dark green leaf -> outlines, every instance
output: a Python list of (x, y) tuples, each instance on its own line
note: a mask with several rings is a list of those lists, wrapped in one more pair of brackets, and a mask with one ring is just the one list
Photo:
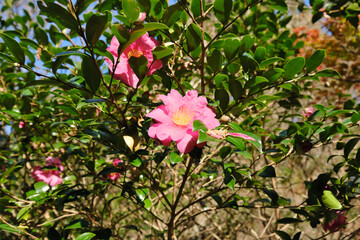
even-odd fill
[(71, 13), (61, 6), (55, 3), (51, 2), (47, 2), (47, 7), (46, 7), (41, 3), (43, 2), (38, 1), (39, 8), (47, 14), (47, 16), (51, 19), (57, 20), (60, 24), (67, 28), (77, 31), (77, 28), (78, 24), (76, 19)]
[(223, 24), (225, 25), (228, 21), (231, 13), (232, 11), (232, 0), (215, 0), (214, 5), (214, 10), (216, 18)]
[(58, 232), (54, 227), (50, 227), (48, 231), (47, 236), (49, 240), (60, 240), (62, 239), (61, 236)]
[(83, 62), (82, 60), (81, 68), (83, 75), (84, 78), (87, 84), (94, 93), (96, 92), (100, 85), (101, 79), (101, 74), (99, 71), (98, 67), (94, 62), (92, 58), (88, 57), (83, 57)]
[(86, 25), (86, 36), (87, 40), (90, 45), (94, 45), (103, 33), (105, 30), (107, 24), (108, 18), (108, 16), (107, 15), (103, 15), (93, 14), (88, 21)]
[(250, 36), (251, 35), (245, 35), (241, 40), (241, 44), (240, 44), (243, 51), (247, 51), (253, 46), (255, 42), (255, 38)]
[(201, 42), (201, 30), (198, 26), (193, 23), (191, 23), (188, 27), (185, 34), (187, 41), (188, 50), (191, 52), (192, 51), (199, 47), (199, 46)]
[(359, 141), (360, 139), (360, 138), (354, 138), (350, 140), (349, 140), (346, 144), (344, 148), (344, 155), (345, 159), (348, 159), (348, 157), (351, 152)]
[(285, 224), (298, 223), (303, 221), (301, 219), (291, 218), (284, 218), (280, 219), (276, 222), (279, 224)]
[(229, 95), (227, 91), (223, 89), (219, 89), (215, 91), (215, 100), (218, 100), (220, 102), (219, 105), (219, 107), (223, 110), (221, 111), (225, 111), (229, 103)]
[(137, 21), (139, 17), (140, 11), (140, 10), (137, 3), (133, 0), (122, 0), (122, 7), (127, 18), (130, 22), (131, 23), (133, 23)]
[(238, 53), (240, 49), (241, 43), (240, 45), (240, 40), (237, 38), (226, 38), (224, 42), (224, 52), (226, 57), (229, 61), (235, 57)]
[[(190, 6), (191, 12), (192, 12), (194, 17), (196, 18), (200, 16), (201, 14), (201, 5), (200, 0), (192, 0)], [(205, 6), (205, 2), (203, 0), (203, 6)]]
[(130, 59), (128, 61), (129, 64), (132, 69), (138, 78), (141, 80), (144, 78), (147, 73), (148, 69), (147, 66), (148, 62), (146, 57), (143, 55), (139, 56), (141, 57), (130, 57)]
[(5, 106), (7, 110), (12, 110), (12, 109), (16, 102), (16, 98), (11, 94), (9, 93), (5, 93), (0, 96), (0, 100), (1, 104)]
[(255, 52), (254, 56), (256, 61), (259, 62), (263, 61), (264, 57), (265, 59), (266, 49), (263, 47), (258, 47)]
[(223, 57), (221, 53), (217, 50), (216, 49), (208, 55), (207, 56), (207, 61), (209, 65), (214, 73), (218, 72), (220, 70), (223, 63)]
[(267, 177), (276, 177), (276, 173), (274, 167), (270, 166), (266, 166), (259, 174), (259, 176), (266, 178)]
[(244, 91), (242, 85), (238, 80), (232, 79), (229, 82), (229, 89), (231, 94), (235, 100), (236, 100), (240, 99), (245, 92)]
[(155, 59), (161, 59), (168, 56), (173, 54), (174, 52), (175, 51), (171, 48), (170, 48), (163, 46), (158, 46), (153, 50), (153, 54), (155, 57)]
[(39, 43), (40, 44), (44, 46), (47, 46), (49, 44), (48, 37), (46, 31), (45, 31), (39, 27), (36, 27), (35, 32), (35, 37), (36, 39)]
[(273, 58), (269, 58), (265, 60), (260, 63), (260, 68), (264, 68), (272, 64), (280, 61), (284, 61), (284, 59), (279, 57), (271, 57)]
[(341, 75), (336, 71), (331, 69), (323, 69), (325, 70), (321, 70), (316, 73), (315, 76), (320, 77), (340, 77), (341, 79)]
[(167, 25), (169, 27), (171, 27), (174, 23), (178, 21), (180, 17), (183, 12), (183, 10), (180, 4), (179, 3), (175, 3), (177, 4), (172, 5), (166, 9), (163, 15), (162, 19), (163, 23)]
[(9, 49), (12, 54), (17, 60), (20, 64), (24, 64), (25, 60), (25, 55), (24, 51), (16, 40), (4, 33), (0, 33), (0, 36), (3, 40), (5, 44)]
[(293, 77), (298, 73), (301, 72), (305, 64), (305, 59), (302, 57), (296, 57), (288, 61), (284, 67), (284, 71), (283, 76), (288, 79), (292, 78)]
[(318, 50), (314, 52), (306, 62), (306, 70), (307, 72), (311, 72), (315, 70), (323, 61), (325, 57), (325, 50)]
[(283, 240), (291, 240), (291, 237), (287, 233), (283, 231), (278, 230), (274, 232)]

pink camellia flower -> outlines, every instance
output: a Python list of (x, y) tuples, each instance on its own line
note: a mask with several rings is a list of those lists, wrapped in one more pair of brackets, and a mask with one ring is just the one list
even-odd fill
[(334, 218), (331, 221), (327, 222), (324, 223), (323, 226), (324, 231), (328, 231), (333, 232), (339, 231), (346, 223), (346, 219), (348, 219), (343, 215), (344, 213), (344, 211), (336, 211), (335, 214), (336, 214)]
[(196, 145), (198, 147), (203, 147), (206, 143), (197, 143), (198, 135), (199, 135), (198, 131), (192, 131), (194, 120), (201, 120), (204, 125), (209, 129), (213, 129), (221, 124), (219, 122), (215, 117), (216, 115), (212, 109), (206, 105), (208, 104), (206, 97), (200, 96), (199, 98), (196, 90), (188, 91), (184, 97), (176, 90), (172, 90), (168, 95), (160, 95), (159, 97), (164, 104), (159, 106), (145, 116), (152, 118), (157, 122), (150, 126), (148, 133), (151, 138), (160, 140), (163, 145), (168, 146), (171, 141), (176, 141), (178, 150), (183, 153), (188, 153), (192, 151)]
[[(114, 181), (115, 180), (119, 178), (120, 178), (120, 173), (118, 172), (112, 172), (114, 173), (109, 173), (107, 177), (112, 180)], [(118, 165), (119, 164), (123, 162), (123, 161), (117, 158), (116, 158), (114, 159), (113, 160), (113, 166), (117, 167)]]
[(60, 184), (64, 181), (63, 180), (60, 176), (61, 172), (65, 169), (59, 158), (48, 157), (47, 159), (46, 157), (46, 164), (44, 165), (51, 167), (55, 167), (59, 168), (59, 170), (51, 169), (44, 169), (40, 166), (35, 166), (33, 171), (30, 175), (37, 181), (42, 181), (50, 185), (51, 186), (57, 186), (55, 185)]
[(305, 111), (302, 111), (302, 115), (307, 118), (309, 118), (314, 112), (314, 111), (313, 107), (309, 106), (311, 107), (307, 107), (303, 110)]
[[(133, 56), (134, 57), (139, 57), (143, 55), (147, 58), (148, 62), (147, 66), (148, 70), (147, 74), (150, 75), (154, 73), (157, 70), (163, 66), (161, 60), (154, 60), (152, 52), (153, 49), (160, 44), (159, 42), (152, 37), (149, 37), (148, 33), (146, 33), (130, 45), (120, 56), (120, 61), (115, 69), (114, 78), (120, 81), (129, 86), (136, 88), (139, 81), (138, 77), (135, 74), (128, 63), (128, 59)], [(118, 57), (118, 51), (119, 43), (116, 37), (113, 37), (110, 45), (107, 49), (113, 56), (115, 61)], [(114, 64), (109, 58), (105, 58), (105, 60), (109, 65), (110, 71), (112, 75)]]
[(20, 122), (18, 127), (21, 129), (24, 128), (25, 124), (25, 122), (21, 121)]

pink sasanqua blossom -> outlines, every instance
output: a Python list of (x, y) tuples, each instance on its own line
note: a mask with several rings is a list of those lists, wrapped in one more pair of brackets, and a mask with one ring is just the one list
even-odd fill
[(192, 90), (187, 92), (184, 97), (176, 90), (172, 90), (168, 95), (160, 95), (159, 97), (164, 104), (159, 106), (145, 116), (152, 118), (157, 122), (150, 126), (148, 133), (151, 138), (160, 140), (163, 145), (168, 146), (171, 141), (176, 141), (178, 150), (183, 153), (188, 153), (192, 151), (196, 145), (198, 147), (203, 147), (206, 143), (197, 143), (199, 133), (196, 131), (192, 131), (194, 120), (201, 120), (204, 125), (209, 129), (214, 129), (220, 125), (219, 121), (215, 118), (216, 115), (212, 109), (206, 105), (208, 104), (206, 97), (200, 96), (199, 98), (196, 90)]
[(42, 181), (50, 185), (51, 186), (57, 186), (55, 185), (60, 184), (64, 181), (63, 180), (60, 176), (61, 172), (65, 169), (62, 163), (59, 158), (54, 158), (50, 156), (46, 158), (46, 161), (45, 166), (48, 167), (56, 167), (60, 170), (54, 169), (44, 169), (40, 166), (35, 166), (31, 175), (36, 181)]
[[(128, 60), (132, 57), (139, 57), (143, 55), (147, 58), (148, 64), (147, 63), (148, 70), (147, 75), (150, 75), (163, 66), (161, 60), (154, 60), (152, 50), (161, 43), (151, 37), (150, 38), (147, 32), (125, 49), (125, 50), (120, 56), (119, 62), (116, 67), (114, 75), (114, 79), (119, 80), (125, 84), (134, 88), (136, 88), (138, 84), (139, 80), (129, 65)], [(114, 36), (109, 47), (107, 49), (113, 56), (115, 62), (118, 57), (118, 53), (119, 43), (116, 37)], [(105, 60), (109, 65), (110, 71), (112, 75), (114, 64), (109, 58), (105, 58)]]
[[(115, 180), (119, 179), (120, 177), (121, 176), (119, 172), (112, 172), (113, 173), (109, 173), (107, 176), (109, 180), (110, 179), (114, 181)], [(119, 164), (123, 162), (123, 161), (117, 158), (115, 158), (114, 160), (113, 158), (113, 163), (112, 163), (114, 167), (117, 167)]]
[(343, 215), (344, 213), (344, 211), (336, 211), (334, 217), (333, 215), (333, 219), (329, 221), (324, 223), (323, 226), (324, 231), (328, 231), (333, 232), (339, 231), (346, 223), (346, 219), (348, 219)]
[(309, 118), (314, 112), (314, 111), (313, 107), (309, 106), (311, 107), (307, 107), (302, 111), (302, 115), (307, 118)]

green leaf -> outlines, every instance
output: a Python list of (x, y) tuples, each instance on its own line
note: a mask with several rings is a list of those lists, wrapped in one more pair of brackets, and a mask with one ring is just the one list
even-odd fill
[(231, 79), (229, 82), (229, 89), (231, 94), (234, 98), (236, 100), (240, 99), (245, 92), (244, 92), (242, 84), (238, 80), (234, 79)]
[(266, 53), (266, 49), (263, 47), (257, 47), (254, 55), (255, 59), (257, 62), (261, 62), (265, 57)]
[(19, 221), (24, 218), (25, 218), (26, 221), (28, 214), (28, 213), (31, 207), (31, 205), (27, 206), (21, 209), (18, 213), (16, 217), (17, 220)]
[(77, 31), (78, 25), (76, 18), (68, 11), (66, 9), (59, 5), (55, 3), (47, 1), (47, 7), (44, 6), (42, 2), (38, 1), (38, 5), (42, 12), (45, 12), (48, 17), (55, 20), (65, 27), (71, 29), (75, 31)]
[(0, 96), (0, 100), (1, 104), (5, 106), (7, 110), (12, 110), (12, 109), (16, 102), (16, 98), (10, 93), (5, 93)]
[(215, 100), (217, 100), (221, 103), (219, 103), (219, 107), (220, 107), (222, 111), (225, 111), (229, 103), (229, 95), (227, 91), (223, 89), (219, 89), (215, 91)]
[(59, 105), (55, 107), (59, 109), (60, 109), (71, 115), (78, 116), (78, 112), (77, 111), (73, 106), (69, 105)]
[(332, 193), (332, 192), (328, 190), (325, 190), (323, 191), (322, 200), (326, 207), (333, 209), (342, 209), (342, 205), (341, 204)]
[(207, 61), (210, 67), (214, 73), (218, 72), (220, 70), (223, 63), (223, 56), (219, 51), (215, 49), (215, 50), (211, 52), (211, 53), (207, 55)]
[(301, 72), (305, 64), (305, 59), (302, 57), (295, 57), (286, 63), (284, 67), (284, 71), (283, 76), (288, 79), (292, 78), (293, 77), (298, 73)]
[(96, 235), (95, 233), (87, 232), (85, 233), (83, 233), (76, 238), (76, 240), (89, 240), (96, 236)]
[(186, 37), (188, 50), (191, 52), (192, 51), (199, 47), (199, 46), (201, 42), (201, 30), (196, 24), (192, 23), (188, 26), (188, 27), (185, 34)]
[(274, 167), (270, 166), (267, 166), (263, 168), (259, 174), (259, 176), (266, 178), (267, 177), (276, 177), (276, 173)]
[(207, 131), (207, 127), (205, 126), (201, 120), (194, 120), (193, 123), (193, 131), (197, 131), (200, 130), (205, 132)]
[(271, 7), (286, 14), (288, 9), (286, 2), (283, 0), (270, 0), (268, 3)]
[(34, 187), (37, 193), (43, 193), (47, 192), (50, 188), (49, 185), (41, 181), (40, 182), (36, 182), (34, 185)]
[(136, 158), (136, 159), (130, 162), (133, 166), (137, 167), (141, 166), (142, 162), (142, 160), (140, 158)]
[(241, 44), (239, 39), (237, 38), (226, 38), (224, 42), (224, 51), (225, 55), (228, 60), (229, 61), (235, 57), (239, 52)]
[(323, 69), (325, 70), (321, 70), (316, 73), (315, 76), (320, 77), (340, 77), (341, 79), (341, 75), (336, 71), (332, 69)]
[(255, 38), (250, 36), (251, 35), (247, 35), (243, 36), (241, 40), (241, 44), (240, 44), (243, 51), (247, 51), (253, 46), (255, 42)]
[(143, 55), (139, 56), (141, 57), (133, 57), (132, 55), (128, 61), (129, 64), (132, 69), (138, 78), (141, 80), (144, 78), (147, 73), (148, 69), (147, 65), (148, 63), (147, 58)]
[(183, 158), (179, 156), (176, 152), (171, 152), (170, 156), (170, 160), (171, 164), (176, 164), (183, 161)]
[(122, 7), (127, 18), (129, 20), (131, 24), (135, 22), (136, 22), (139, 17), (140, 13), (140, 10), (138, 4), (133, 0), (122, 0)]
[[(192, 12), (194, 17), (196, 18), (200, 16), (201, 14), (201, 4), (200, 0), (192, 0), (190, 6), (191, 12)], [(205, 6), (205, 2), (206, 1), (202, 0), (203, 2), (203, 6)]]
[(278, 230), (274, 232), (283, 240), (291, 240), (291, 239), (290, 235), (283, 231)]
[(0, 229), (6, 232), (10, 232), (19, 233), (22, 231), (20, 229), (14, 228), (6, 224), (0, 224)]
[(32, 86), (66, 86), (62, 83), (54, 80), (36, 80), (28, 82), (25, 86), (27, 87)]
[(273, 58), (269, 58), (265, 60), (260, 63), (260, 68), (264, 68), (272, 64), (280, 61), (284, 61), (284, 59), (279, 57), (271, 57)]
[(96, 92), (100, 85), (101, 80), (101, 76), (102, 76), (97, 66), (91, 57), (83, 57), (83, 60), (81, 66), (82, 73), (85, 80), (87, 84), (94, 93)]
[(344, 155), (345, 159), (348, 159), (348, 157), (351, 152), (359, 141), (360, 139), (360, 138), (354, 138), (350, 140), (349, 140), (346, 144), (344, 148)]
[(48, 37), (46, 31), (45, 31), (39, 27), (36, 27), (35, 32), (35, 37), (36, 39), (39, 43), (40, 44), (44, 46), (47, 46), (49, 43)]
[(276, 222), (279, 224), (288, 224), (295, 223), (304, 222), (300, 219), (292, 218), (283, 218), (281, 219), (280, 219)]
[(79, 220), (75, 220), (69, 223), (69, 225), (64, 229), (74, 229), (85, 228), (89, 226), (89, 223), (86, 221), (82, 219), (77, 219)]
[(93, 14), (88, 21), (86, 25), (86, 38), (89, 44), (93, 46), (101, 36), (105, 30), (108, 22), (108, 17), (107, 15), (103, 15)]
[(152, 16), (156, 19), (154, 20), (160, 20), (162, 18), (163, 12), (163, 6), (161, 1), (157, 0), (150, 0), (151, 3), (150, 16)]
[(325, 50), (318, 50), (314, 52), (306, 62), (306, 70), (307, 72), (311, 72), (315, 70), (323, 61), (325, 57)]
[(0, 36), (3, 40), (5, 44), (8, 48), (12, 54), (17, 60), (20, 64), (24, 64), (25, 60), (25, 55), (24, 51), (20, 45), (16, 40), (4, 33), (0, 33)]
[(161, 59), (168, 56), (173, 54), (174, 53), (174, 49), (163, 46), (158, 46), (153, 50), (153, 54), (155, 57), (155, 59)]
[(214, 10), (216, 18), (223, 24), (225, 25), (228, 21), (231, 13), (232, 11), (232, 0), (215, 0), (214, 5)]
[(183, 10), (180, 4), (179, 3), (175, 3), (177, 4), (172, 5), (166, 9), (164, 13), (162, 18), (162, 22), (168, 26), (169, 27), (171, 27), (174, 23), (178, 21), (180, 17), (183, 12)]

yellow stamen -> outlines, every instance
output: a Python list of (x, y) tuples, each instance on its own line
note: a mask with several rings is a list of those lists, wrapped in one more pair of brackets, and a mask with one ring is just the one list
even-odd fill
[(173, 122), (177, 125), (184, 126), (190, 123), (192, 120), (194, 116), (194, 113), (185, 107), (180, 107), (177, 111), (173, 113), (172, 118)]
[(143, 52), (137, 49), (133, 49), (129, 51), (127, 55), (128, 57), (129, 58), (133, 56), (133, 57), (137, 57), (137, 58), (143, 55)]

